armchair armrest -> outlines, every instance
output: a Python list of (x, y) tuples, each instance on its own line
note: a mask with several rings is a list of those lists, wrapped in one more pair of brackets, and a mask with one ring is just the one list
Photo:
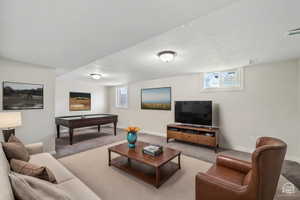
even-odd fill
[(203, 173), (198, 173), (196, 176), (196, 200), (209, 200), (207, 199), (213, 200), (224, 199), (237, 200), (242, 199), (242, 198), (247, 190), (247, 186), (238, 185), (219, 178)]
[(234, 170), (239, 171), (246, 174), (247, 173), (251, 170), (252, 167), (251, 162), (246, 161), (237, 159), (235, 158), (223, 155), (218, 155), (216, 160), (216, 164), (219, 165), (229, 168), (233, 169)]
[(43, 153), (43, 143), (33, 143), (35, 144), (31, 144), (25, 145), (25, 146), (28, 151), (30, 155), (41, 153)]

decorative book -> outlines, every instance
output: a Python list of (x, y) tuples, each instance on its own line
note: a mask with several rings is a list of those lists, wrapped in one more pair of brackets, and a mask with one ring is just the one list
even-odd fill
[(143, 148), (143, 153), (148, 154), (146, 155), (156, 156), (161, 154), (163, 150), (162, 146), (158, 145), (150, 145)]

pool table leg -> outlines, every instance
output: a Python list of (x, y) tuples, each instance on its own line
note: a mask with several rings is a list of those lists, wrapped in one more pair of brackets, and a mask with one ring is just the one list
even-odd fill
[(60, 125), (57, 125), (57, 138), (60, 138)]
[(98, 131), (100, 134), (100, 125), (98, 125)]
[(70, 142), (69, 140), (71, 146), (73, 143), (73, 128), (70, 128), (69, 131), (69, 138)]
[(117, 122), (114, 122), (114, 136), (116, 136), (116, 134)]

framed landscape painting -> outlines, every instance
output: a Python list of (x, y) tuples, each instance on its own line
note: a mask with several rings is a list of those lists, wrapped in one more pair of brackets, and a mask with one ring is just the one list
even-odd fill
[(141, 92), (141, 109), (163, 110), (171, 110), (171, 87), (165, 87), (161, 88), (152, 88), (142, 89)]
[(91, 94), (89, 93), (74, 92), (70, 92), (69, 107), (70, 111), (87, 111), (91, 110)]
[(16, 82), (12, 82), (4, 81), (3, 84), (3, 110), (17, 110), (38, 109), (43, 109), (44, 104), (43, 95), (43, 85), (39, 84), (22, 83)]

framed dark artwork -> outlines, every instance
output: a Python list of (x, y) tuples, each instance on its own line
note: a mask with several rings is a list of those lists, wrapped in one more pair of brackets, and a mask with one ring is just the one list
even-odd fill
[(71, 111), (87, 111), (91, 110), (91, 94), (89, 93), (74, 92), (70, 92), (69, 105), (70, 112)]
[(171, 87), (163, 87), (161, 88), (151, 88), (141, 89), (141, 109), (161, 110), (171, 110)]
[(44, 105), (44, 101), (43, 94), (44, 86), (41, 84), (34, 84), (26, 83), (12, 82), (4, 81), (3, 84), (3, 110), (18, 110), (39, 109), (43, 109)]

